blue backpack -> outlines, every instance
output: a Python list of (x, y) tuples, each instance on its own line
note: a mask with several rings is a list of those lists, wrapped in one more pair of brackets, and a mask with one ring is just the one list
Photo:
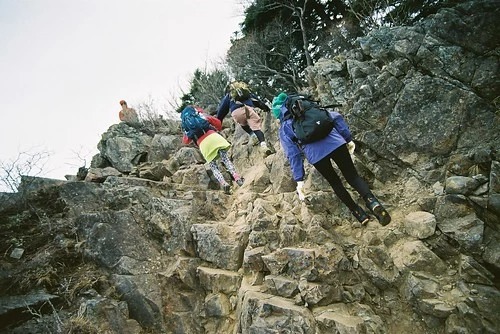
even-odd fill
[(212, 128), (209, 122), (199, 113), (192, 107), (188, 105), (181, 113), (181, 125), (182, 129), (188, 138), (195, 141), (205, 133)]

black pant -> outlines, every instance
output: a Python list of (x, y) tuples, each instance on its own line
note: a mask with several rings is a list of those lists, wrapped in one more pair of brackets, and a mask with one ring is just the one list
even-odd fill
[(342, 183), (341, 180), (335, 171), (331, 162), (331, 158), (335, 162), (344, 177), (349, 184), (364, 198), (371, 193), (368, 185), (358, 174), (351, 158), (346, 143), (338, 148), (321, 160), (313, 165), (324, 178), (326, 179), (333, 189), (335, 193), (348, 208), (352, 211), (356, 209), (357, 205), (352, 198)]
[(249, 125), (241, 125), (241, 126), (244, 130), (245, 131), (250, 135), (253, 133), (256, 135), (260, 143), (265, 141), (265, 138), (263, 132), (260, 130), (252, 130)]

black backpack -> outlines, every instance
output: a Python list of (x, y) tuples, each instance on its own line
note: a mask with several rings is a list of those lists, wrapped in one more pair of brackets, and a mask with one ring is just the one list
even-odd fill
[(320, 107), (318, 103), (303, 95), (293, 94), (288, 96), (285, 105), (290, 113), (289, 118), (293, 119), (292, 125), (296, 137), (296, 141), (302, 144), (311, 143), (323, 139), (331, 132), (334, 127), (334, 121), (327, 110)]

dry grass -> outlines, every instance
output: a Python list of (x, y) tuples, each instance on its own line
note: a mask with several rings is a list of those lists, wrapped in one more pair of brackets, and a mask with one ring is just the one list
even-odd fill
[(94, 326), (90, 320), (80, 315), (69, 318), (64, 324), (63, 327), (63, 334), (99, 334), (100, 332), (98, 328)]

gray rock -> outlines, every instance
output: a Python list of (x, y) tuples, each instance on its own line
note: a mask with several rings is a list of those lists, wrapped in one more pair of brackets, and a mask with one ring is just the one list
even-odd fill
[(426, 271), (435, 274), (443, 273), (442, 272), (447, 269), (445, 263), (434, 253), (429, 249), (420, 241), (409, 241), (411, 242), (406, 242), (391, 249), (391, 256), (395, 265), (400, 272), (411, 271)]
[(235, 272), (226, 270), (216, 269), (205, 267), (198, 267), (197, 272), (199, 280), (199, 284), (207, 291), (215, 293), (221, 292), (228, 295), (235, 294), (239, 290), (241, 283), (242, 279), (241, 275)]
[(20, 248), (14, 248), (11, 253), (10, 256), (12, 258), (16, 259), (20, 259), (22, 256), (24, 252), (24, 249)]
[(117, 292), (121, 295), (121, 299), (127, 302), (130, 317), (134, 319), (143, 327), (158, 331), (163, 331), (164, 327), (161, 314), (162, 307), (161, 292), (160, 294), (159, 284), (154, 275), (136, 275), (132, 276), (124, 275), (114, 275), (113, 279)]
[(295, 305), (290, 300), (283, 298), (252, 291), (247, 291), (244, 296), (241, 308), (240, 321), (238, 327), (238, 331), (242, 333), (269, 333), (269, 331), (275, 331), (277, 332), (286, 330), (292, 333), (314, 334), (316, 322), (312, 314), (307, 308)]
[(317, 271), (314, 267), (315, 254), (313, 249), (288, 248), (284, 248), (267, 255), (261, 257), (270, 272), (274, 275), (283, 275), (290, 278), (296, 279), (305, 278), (309, 280), (314, 280), (317, 276)]
[(404, 283), (400, 287), (400, 292), (408, 301), (413, 302), (423, 299), (429, 299), (436, 298), (440, 290), (439, 280), (435, 277), (424, 272), (409, 272), (405, 279)]
[(285, 278), (280, 276), (270, 275), (266, 275), (264, 281), (266, 286), (272, 294), (286, 298), (292, 298), (299, 293), (299, 285), (298, 281), (290, 279)]
[(224, 317), (229, 315), (232, 310), (230, 302), (227, 296), (221, 293), (217, 293), (215, 294), (211, 294), (206, 297), (205, 302), (205, 310), (206, 316), (211, 317)]
[(110, 127), (107, 132), (103, 134), (101, 140), (98, 145), (98, 148), (102, 157), (111, 164), (112, 167), (123, 173), (127, 173), (131, 172), (132, 168), (142, 162), (147, 161), (147, 156), (152, 138), (121, 122)]
[(231, 234), (234, 232), (223, 224), (193, 224), (191, 230), (196, 246), (198, 256), (204, 260), (212, 263), (218, 267), (218, 268), (230, 270), (237, 270), (241, 267), (243, 258), (243, 239), (238, 239), (236, 234)]
[(498, 161), (492, 161), (491, 164), (490, 181), (489, 188), (491, 193), (500, 193), (500, 162)]
[(391, 256), (384, 247), (374, 246), (370, 246), (365, 249), (362, 249), (359, 255), (359, 264), (372, 283), (379, 288), (384, 289), (390, 286), (399, 276), (397, 268), (394, 264), (393, 260)]
[(24, 310), (28, 307), (33, 307), (42, 303), (50, 301), (53, 301), (59, 297), (55, 295), (49, 294), (43, 291), (34, 291), (30, 293), (25, 295), (19, 295), (0, 297), (0, 315), (4, 315), (12, 311), (17, 310)]
[[(0, 217), (6, 253), (18, 246), (27, 251), (18, 261), (4, 261), (0, 267), (0, 286), (9, 288), (4, 295), (46, 282), (40, 274), (41, 268), (57, 273), (57, 283), (45, 286), (66, 299), (53, 310), (11, 329), (13, 333), (56, 332), (78, 306), (103, 332), (208, 333), (385, 333), (389, 332), (498, 333), (498, 293), (493, 272), (500, 269), (499, 198), (498, 115), (496, 99), (500, 92), (498, 82), (498, 2), (490, 0), (464, 1), (452, 7), (443, 8), (412, 26), (373, 29), (348, 51), (317, 62), (306, 71), (311, 87), (306, 88), (324, 104), (343, 103), (339, 110), (345, 116), (356, 142), (355, 165), (360, 173), (393, 213), (393, 223), (383, 228), (374, 221), (362, 227), (353, 223), (353, 218), (321, 175), (306, 163), (305, 167), (308, 202), (298, 202), (288, 163), (277, 137), (278, 123), (270, 114), (261, 114), (263, 132), (277, 152), (265, 158), (248, 144), (248, 135), (228, 117), (223, 132), (233, 145), (228, 153), (247, 181), (230, 195), (223, 195), (196, 147), (181, 145), (178, 119), (155, 124), (154, 139), (123, 124), (111, 126), (101, 139), (90, 169), (113, 169), (120, 173), (95, 178), (103, 183), (26, 178), (25, 191), (14, 195), (0, 194)], [(434, 214), (438, 227), (434, 232), (432, 219), (422, 221), (412, 214), (423, 209), (427, 218)], [(88, 268), (97, 272), (79, 279)], [(347, 187), (356, 201), (361, 200), (351, 187)], [(3, 319), (23, 308), (8, 311)]]
[(458, 242), (465, 252), (480, 253), (481, 251), (481, 245), (483, 240), (484, 224), (474, 213), (463, 217), (438, 221), (437, 225), (440, 231), (454, 240)]
[(493, 285), (494, 275), (490, 272), (473, 258), (465, 255), (461, 255), (460, 260), (460, 274), (464, 282), (471, 283), (487, 285)]
[(308, 307), (328, 305), (333, 303), (342, 301), (342, 288), (339, 286), (325, 284), (321, 284), (309, 282), (305, 280), (301, 280), (299, 283), (299, 288), (301, 297)]
[(122, 174), (121, 172), (116, 169), (112, 167), (106, 167), (104, 168), (90, 168), (85, 178), (85, 181), (88, 182), (102, 183), (105, 182), (108, 177), (121, 176)]
[(458, 176), (453, 176), (446, 179), (445, 190), (447, 194), (456, 194), (469, 195), (479, 186), (479, 182), (475, 179), (470, 177)]
[(404, 223), (405, 229), (408, 234), (415, 237), (419, 239), (424, 239), (434, 234), (436, 226), (436, 219), (434, 215), (428, 212), (420, 211), (409, 213), (405, 218)]

